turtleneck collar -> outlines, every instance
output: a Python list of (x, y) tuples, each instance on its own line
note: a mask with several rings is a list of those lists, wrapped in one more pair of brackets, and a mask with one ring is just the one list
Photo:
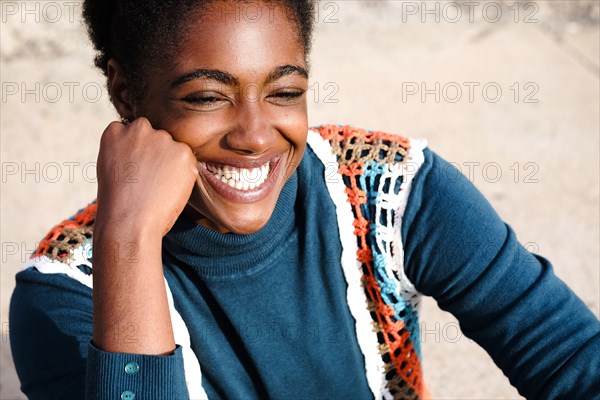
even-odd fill
[(212, 229), (195, 223), (184, 216), (180, 215), (173, 227), (163, 239), (163, 252), (174, 258), (174, 264), (186, 264), (204, 278), (233, 278), (240, 276), (247, 275), (257, 269), (263, 267), (278, 255), (285, 247), (286, 242), (295, 234), (296, 210), (295, 206), (298, 190), (299, 171), (305, 163), (301, 162), (300, 166), (284, 186), (281, 192), (272, 215), (266, 225), (256, 233), (245, 235), (231, 233), (223, 234)]

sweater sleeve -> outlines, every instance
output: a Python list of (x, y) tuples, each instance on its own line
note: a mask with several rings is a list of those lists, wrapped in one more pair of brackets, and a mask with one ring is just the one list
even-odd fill
[[(18, 273), (16, 277), (16, 287), (12, 295), (9, 314), (10, 323), (9, 328), (11, 348), (15, 365), (21, 384), (21, 389), (30, 400), (45, 399), (122, 399), (144, 398), (163, 399), (188, 399), (181, 348), (178, 344), (172, 355), (161, 356), (104, 352), (91, 343), (93, 328), (92, 289), (63, 274), (45, 274), (31, 267)], [(123, 340), (134, 340), (134, 327), (124, 327), (119, 330)]]
[(404, 244), (405, 272), (418, 291), (436, 299), (440, 308), (452, 313), (459, 321), (464, 334), (482, 346), (522, 395), (529, 399), (585, 399), (600, 398), (600, 322), (583, 302), (554, 274), (552, 264), (542, 256), (530, 253), (519, 243), (511, 227), (503, 222), (480, 192), (450, 164), (429, 149), (425, 149), (425, 161), (414, 179), (403, 219), (402, 240)]

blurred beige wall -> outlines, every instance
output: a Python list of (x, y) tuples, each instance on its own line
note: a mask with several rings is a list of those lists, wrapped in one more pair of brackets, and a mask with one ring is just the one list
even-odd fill
[[(519, 240), (531, 250), (552, 260), (558, 275), (570, 285), (598, 317), (600, 312), (599, 229), (600, 47), (599, 43), (599, 1), (478, 1), (472, 2), (420, 1), (321, 1), (312, 61), (311, 89), (309, 95), (311, 124), (340, 123), (428, 139), (430, 147), (462, 170), (491, 202), (503, 219), (516, 230)], [(95, 198), (95, 161), (101, 131), (116, 115), (108, 101), (103, 78), (92, 66), (93, 53), (79, 19), (80, 2), (1, 1), (0, 45), (2, 93), (0, 130), (2, 173), (0, 227), (2, 251), (0, 320), (2, 324), (0, 399), (23, 399), (10, 357), (8, 307), (16, 272), (49, 228)], [(425, 377), (436, 399), (480, 399), (521, 398), (483, 351), (459, 332), (457, 321), (429, 300), (424, 303), (422, 331)]]

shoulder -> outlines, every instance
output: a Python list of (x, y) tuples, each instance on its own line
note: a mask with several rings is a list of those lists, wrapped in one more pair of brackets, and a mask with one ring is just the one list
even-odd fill
[(323, 125), (309, 130), (307, 142), (324, 164), (336, 166), (337, 173), (341, 176), (343, 183), (338, 189), (343, 189), (349, 202), (354, 206), (376, 204), (395, 210), (401, 218), (407, 204), (413, 179), (420, 174), (427, 150), (427, 140), (420, 138), (415, 138), (379, 131), (372, 131), (349, 126), (331, 125)]
[(71, 217), (55, 225), (45, 236), (27, 262), (24, 267), (25, 271), (31, 267), (44, 274), (64, 274), (78, 281), (88, 287), (92, 288), (92, 248), (93, 228), (96, 209), (96, 205), (94, 201), (78, 211)]
[[(49, 346), (65, 355), (76, 356), (87, 352), (87, 342), (91, 337), (92, 315), (91, 245), (96, 204), (92, 203), (81, 209), (70, 218), (59, 223), (50, 230), (42, 240), (21, 271), (16, 274), (16, 285), (10, 300), (9, 315), (11, 335), (10, 341), (16, 365), (21, 374), (27, 374), (31, 371), (38, 371), (40, 359), (35, 359), (35, 354), (46, 351)], [(50, 357), (42, 361), (52, 362)]]
[(370, 162), (392, 166), (404, 163), (415, 162), (422, 163), (422, 152), (427, 146), (427, 140), (420, 138), (413, 138), (403, 135), (379, 131), (373, 131), (347, 125), (334, 125), (330, 124), (311, 128), (309, 132), (308, 143), (313, 148), (323, 146), (323, 143), (330, 146), (330, 151), (335, 155), (340, 166)]
[(16, 284), (11, 296), (9, 308), (10, 344), (16, 369), (22, 384), (22, 391), (32, 398), (45, 398), (54, 388), (57, 394), (66, 385), (72, 388), (84, 388), (85, 375), (72, 375), (75, 370), (85, 371), (85, 359), (88, 353), (88, 344), (92, 337), (93, 327), (93, 302), (91, 268), (91, 245), (95, 204), (90, 204), (68, 219), (59, 223), (50, 230), (40, 243), (21, 271), (16, 274)]

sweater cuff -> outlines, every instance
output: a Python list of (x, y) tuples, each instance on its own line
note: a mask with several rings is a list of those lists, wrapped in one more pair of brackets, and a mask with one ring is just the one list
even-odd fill
[(143, 399), (189, 399), (185, 378), (182, 349), (180, 345), (177, 345), (172, 355), (149, 355), (109, 352), (103, 351), (95, 347), (92, 343), (88, 341), (88, 350), (85, 399), (89, 400), (120, 399), (124, 400)]

